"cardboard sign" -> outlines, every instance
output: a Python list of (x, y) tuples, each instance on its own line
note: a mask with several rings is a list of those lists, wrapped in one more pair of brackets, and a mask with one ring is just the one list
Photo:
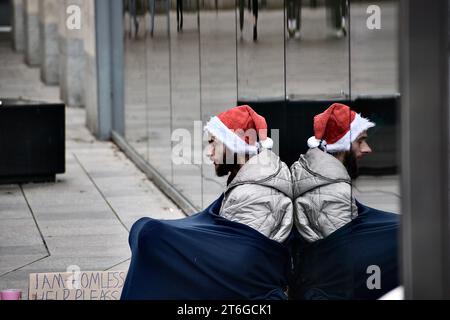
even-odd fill
[(29, 275), (29, 300), (119, 300), (121, 295), (126, 276), (126, 271), (112, 271), (80, 272), (73, 273), (69, 272), (59, 273), (35, 273)]

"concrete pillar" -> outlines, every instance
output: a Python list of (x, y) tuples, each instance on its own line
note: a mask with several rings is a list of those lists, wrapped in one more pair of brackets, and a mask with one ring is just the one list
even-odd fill
[(23, 0), (13, 0), (13, 17), (12, 21), (13, 37), (13, 48), (18, 52), (23, 52), (25, 47), (24, 30), (24, 5)]
[[(449, 56), (448, 51), (450, 6), (447, 0), (428, 1), (424, 0), (401, 0), (399, 10), (400, 42), (399, 49), (401, 108), (401, 133), (399, 141), (401, 156), (401, 188), (402, 192), (401, 203), (402, 212), (401, 227), (401, 239), (402, 283), (405, 289), (405, 300), (450, 300), (450, 254), (449, 175), (449, 155), (448, 151), (449, 141)], [(433, 132), (432, 138), (421, 133)]]
[(85, 21), (84, 37), (86, 62), (85, 66), (84, 79), (86, 99), (86, 124), (90, 131), (99, 139), (111, 139), (111, 133), (113, 129), (120, 134), (124, 133), (123, 122), (123, 22), (123, 0), (85, 0), (86, 5), (84, 13)]
[[(83, 36), (83, 30), (85, 22), (85, 18), (82, 13), (85, 1), (81, 0), (59, 0), (61, 3), (59, 17), (58, 37), (60, 62), (59, 69), (60, 97), (68, 106), (79, 107), (84, 106), (84, 68), (85, 62)], [(78, 19), (80, 22), (79, 29), (74, 22)]]
[(55, 85), (59, 83), (59, 57), (58, 34), (58, 24), (59, 20), (58, 15), (60, 12), (59, 7), (62, 1), (58, 0), (39, 0), (39, 10), (40, 38), (41, 48), (40, 52), (41, 78), (44, 83), (51, 85)]
[(39, 19), (39, 2), (36, 0), (24, 0), (24, 21), (25, 57), (25, 62), (30, 66), (38, 66), (40, 62), (40, 52)]
[(66, 32), (65, 22), (66, 18), (66, 12), (65, 8), (66, 8), (65, 0), (61, 0), (61, 3), (59, 8), (60, 12), (58, 16), (58, 40), (59, 62), (58, 67), (59, 71), (58, 73), (60, 92), (60, 99), (65, 102), (66, 100), (67, 83), (66, 70), (66, 66), (65, 59), (63, 59), (63, 54), (66, 50), (65, 46), (66, 42), (65, 40)]

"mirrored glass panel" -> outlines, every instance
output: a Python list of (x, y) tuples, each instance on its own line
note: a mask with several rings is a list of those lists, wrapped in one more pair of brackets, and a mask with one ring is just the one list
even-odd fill
[(327, 99), (344, 98), (349, 95), (349, 12), (346, 0), (307, 1), (303, 0), (285, 0), (286, 59), (286, 89), (290, 99)]
[[(357, 137), (353, 146), (361, 156), (358, 162), (359, 177), (353, 181), (353, 194), (356, 199), (365, 206), (387, 212), (383, 215), (393, 221), (401, 221), (395, 219), (401, 212), (400, 203), (401, 197), (399, 168), (400, 162), (398, 156), (400, 147), (397, 142), (399, 138), (399, 112), (400, 103), (398, 70), (399, 56), (398, 57), (399, 40), (398, 36), (399, 16), (398, 11), (399, 1), (395, 0), (373, 1), (359, 1), (351, 0), (350, 5), (351, 28), (350, 39), (351, 60), (350, 58), (351, 99), (353, 103), (353, 109), (376, 124), (374, 128), (369, 129), (366, 134), (366, 139), (360, 140), (364, 135)], [(395, 276), (395, 269), (389, 270), (387, 266), (394, 266), (400, 259), (396, 243), (400, 239), (392, 233), (387, 232), (383, 240), (385, 248), (392, 248), (392, 251), (386, 251), (385, 258), (388, 263), (379, 258), (381, 277), (381, 283)]]
[(372, 152), (361, 159), (360, 166), (362, 176), (355, 181), (355, 192), (360, 200), (370, 206), (383, 210), (400, 214), (400, 197), (398, 167), (397, 146), (399, 95), (398, 62), (398, 11), (399, 1), (395, 0), (387, 1), (350, 1), (351, 25), (351, 92), (356, 110), (376, 123), (376, 127), (369, 130), (367, 140)]
[(148, 147), (147, 94), (147, 80), (146, 67), (147, 63), (146, 44), (145, 16), (147, 8), (146, 1), (142, 0), (124, 0), (124, 68), (125, 130), (125, 137), (128, 142), (144, 159), (148, 159)]
[(351, 2), (351, 50), (352, 54), (351, 59), (351, 83), (353, 96), (364, 95), (390, 95), (399, 93), (398, 58), (398, 12), (399, 0), (373, 1), (352, 1)]
[[(224, 2), (219, 3), (212, 1), (202, 1), (200, 8), (200, 52), (201, 74), (201, 94), (202, 118), (204, 125), (212, 117), (236, 105), (237, 101), (236, 66), (236, 35), (234, 1)], [(208, 205), (220, 196), (225, 187), (226, 178), (218, 178), (215, 173), (214, 166), (209, 163), (203, 163), (202, 167), (203, 179), (203, 207)], [(206, 136), (204, 139), (204, 146), (206, 146)]]
[[(200, 76), (199, 43), (198, 4), (198, 0), (183, 1), (176, 1), (170, 11), (170, 47), (171, 67), (172, 131), (173, 182), (176, 188), (196, 206), (200, 208), (202, 204), (201, 177), (201, 157), (202, 146), (201, 139), (194, 138), (202, 134), (200, 107)], [(195, 140), (201, 143), (194, 144)]]
[(168, 181), (172, 182), (171, 139), (171, 119), (170, 56), (170, 18), (169, 13), (170, 5), (169, 1), (163, 1), (149, 0), (149, 10), (147, 16), (148, 21), (146, 42), (147, 54), (147, 91), (148, 99), (147, 103), (148, 109), (148, 125), (149, 149), (148, 158), (151, 165)]
[(283, 1), (255, 0), (237, 0), (236, 5), (236, 15), (237, 29), (236, 33), (237, 49), (237, 64), (238, 100), (251, 100), (269, 98), (283, 98), (285, 95), (284, 52), (284, 8)]

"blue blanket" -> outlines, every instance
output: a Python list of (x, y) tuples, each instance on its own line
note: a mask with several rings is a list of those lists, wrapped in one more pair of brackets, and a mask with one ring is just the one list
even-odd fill
[(288, 247), (269, 239), (250, 227), (224, 219), (218, 215), (223, 196), (202, 212), (184, 219), (173, 221), (163, 221), (144, 218), (135, 223), (130, 231), (129, 242), (132, 253), (132, 259), (122, 293), (121, 299), (125, 300), (172, 299), (286, 299), (285, 290), (287, 286), (287, 277), (290, 264)]
[[(293, 299), (305, 299), (309, 300), (322, 299), (377, 299), (386, 293), (399, 286), (398, 252), (399, 234), (399, 215), (380, 211), (357, 203), (358, 209), (358, 217), (326, 238), (312, 243), (305, 242), (298, 233), (294, 231), (289, 240), (294, 269), (290, 276), (289, 285), (289, 296)], [(376, 276), (379, 270), (380, 289), (369, 289), (378, 283), (370, 276)]]
[[(273, 241), (247, 226), (221, 218), (218, 213), (223, 197), (221, 197), (201, 213), (181, 220), (165, 221), (143, 218), (134, 224), (130, 233), (129, 241), (132, 252), (132, 259), (121, 297), (125, 300), (160, 299), (286, 299), (284, 291), (289, 281), (289, 298), (294, 299), (376, 299), (399, 285), (398, 268), (398, 246), (399, 216), (370, 208), (358, 203), (359, 217), (324, 239), (313, 243), (306, 243), (294, 229), (286, 246)], [(370, 290), (367, 286), (367, 281), (373, 274), (369, 266), (379, 266), (381, 288)]]

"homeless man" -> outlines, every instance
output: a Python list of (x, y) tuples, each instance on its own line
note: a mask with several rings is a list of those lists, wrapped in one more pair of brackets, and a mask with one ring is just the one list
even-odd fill
[(191, 217), (174, 221), (160, 221), (144, 217), (133, 225), (129, 239), (132, 255), (130, 267), (122, 294), (123, 299), (285, 299), (290, 264), (289, 249), (284, 243), (290, 234), (293, 223), (292, 182), (289, 168), (270, 149), (274, 143), (267, 136), (267, 125), (265, 119), (248, 106), (241, 106), (230, 109), (211, 119), (205, 127), (208, 137), (208, 155), (213, 162), (218, 176), (229, 175), (225, 192), (205, 210)]
[[(314, 136), (308, 140), (309, 151), (298, 160), (291, 168), (293, 178), (295, 227), (291, 238), (294, 267), (289, 289), (290, 297), (294, 299), (376, 299), (398, 286), (398, 264), (397, 260), (399, 221), (398, 215), (379, 211), (360, 204), (352, 195), (352, 179), (357, 179), (359, 159), (373, 152), (367, 142), (367, 130), (375, 126), (372, 122), (351, 110), (348, 106), (336, 103), (314, 118)], [(380, 270), (380, 286), (375, 288), (367, 284), (371, 274), (367, 270)]]

